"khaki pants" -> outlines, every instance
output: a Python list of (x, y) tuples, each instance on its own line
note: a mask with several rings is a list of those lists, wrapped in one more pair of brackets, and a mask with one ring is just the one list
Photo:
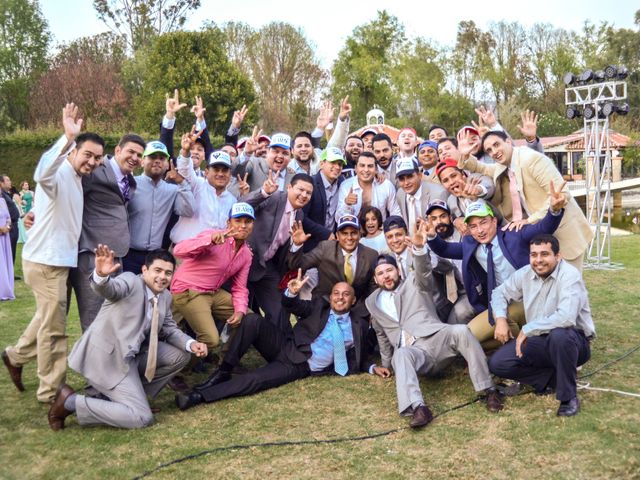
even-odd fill
[(67, 289), (68, 267), (56, 267), (27, 261), (23, 259), (23, 268), (25, 283), (30, 286), (34, 294), (36, 302), (36, 311), (32, 319), (15, 346), (5, 349), (12, 364), (20, 366), (37, 357), (37, 372), (40, 382), (37, 392), (37, 399), (41, 402), (48, 402), (54, 399), (58, 386), (65, 381), (67, 352), (67, 337), (65, 333), (66, 321)]
[[(488, 320), (488, 310), (485, 310), (470, 321), (467, 325), (476, 339), (478, 340), (485, 351), (493, 350), (501, 346), (501, 343), (494, 339), (495, 326), (491, 325)], [(520, 329), (526, 322), (524, 307), (521, 302), (514, 302), (508, 306), (507, 321), (512, 334), (515, 339), (519, 335)]]
[(223, 325), (230, 316), (234, 315), (234, 308), (231, 293), (221, 289), (214, 292), (201, 292), (190, 290), (173, 295), (173, 305), (175, 310), (182, 315), (196, 334), (196, 340), (206, 344), (209, 349), (217, 347), (219, 343), (219, 334), (216, 324)]

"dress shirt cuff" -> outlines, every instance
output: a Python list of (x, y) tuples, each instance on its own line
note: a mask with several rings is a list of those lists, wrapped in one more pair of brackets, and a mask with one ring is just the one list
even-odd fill
[(207, 127), (206, 120), (203, 119), (202, 121), (198, 120), (196, 120), (195, 124), (196, 128), (196, 132), (197, 130), (198, 132), (203, 130)]
[(316, 126), (312, 132), (311, 131), (311, 136), (314, 138), (320, 138), (322, 137), (324, 133), (323, 130), (322, 130), (317, 127)]
[(423, 246), (420, 248), (419, 249), (414, 246), (412, 246), (412, 253), (416, 256), (422, 256), (426, 254), (427, 252), (426, 246)]
[(166, 129), (172, 130), (175, 126), (175, 118), (170, 119), (165, 116), (164, 116), (162, 120), (162, 126)]
[(561, 215), (564, 210), (564, 208), (559, 210), (558, 212), (554, 212), (550, 207), (549, 210), (549, 211), (551, 215), (556, 217), (560, 215)]
[(301, 249), (304, 246), (302, 245), (296, 245), (296, 244), (292, 242), (291, 244), (290, 251), (292, 253), (294, 253)]
[(194, 339), (188, 339), (185, 346), (185, 350), (190, 353), (194, 353), (191, 350), (191, 345), (197, 341)]
[(109, 278), (109, 276), (100, 276), (95, 269), (94, 269), (92, 277), (94, 282), (98, 285), (99, 285), (103, 284), (107, 282)]
[(232, 125), (231, 124), (227, 132), (227, 136), (229, 136), (229, 137), (238, 135), (240, 131), (240, 128), (237, 128)]
[(289, 290), (288, 288), (287, 288), (284, 293), (286, 297), (293, 298), (297, 297), (297, 295), (292, 294)]
[(480, 187), (482, 193), (478, 196), (481, 198), (482, 198), (486, 197), (487, 193), (488, 192), (486, 187), (484, 185), (478, 184), (478, 187)]
[(371, 364), (368, 370), (368, 373), (374, 375), (375, 375), (374, 369), (377, 365), (374, 363), (375, 364)]

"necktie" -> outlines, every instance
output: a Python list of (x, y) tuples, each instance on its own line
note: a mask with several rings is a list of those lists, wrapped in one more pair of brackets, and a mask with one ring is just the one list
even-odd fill
[(407, 210), (408, 216), (408, 221), (409, 235), (413, 234), (414, 230), (414, 226), (416, 222), (416, 198), (412, 195), (407, 195), (407, 202), (408, 206)]
[(153, 307), (149, 341), (149, 345), (145, 375), (146, 379), (150, 382), (152, 381), (155, 375), (157, 360), (158, 334), (158, 320), (159, 314), (157, 302), (158, 302), (157, 296), (152, 298)]
[(523, 219), (522, 204), (521, 206), (520, 195), (518, 191), (516, 178), (514, 172), (510, 169), (508, 169), (509, 185), (510, 194), (512, 206), (512, 221), (519, 221)]
[(457, 284), (455, 279), (455, 275), (453, 271), (446, 272), (445, 278), (447, 298), (453, 305), (457, 301), (458, 297), (457, 290)]
[(130, 200), (130, 187), (129, 180), (128, 176), (124, 176), (121, 181), (121, 192), (126, 203)]
[(345, 257), (344, 269), (344, 273), (346, 281), (351, 285), (353, 284), (353, 277), (354, 275), (353, 268), (350, 262), (350, 259), (353, 253), (351, 252), (352, 253), (347, 253)]
[(488, 317), (490, 325), (494, 325), (494, 321), (492, 312), (491, 301), (492, 292), (496, 285), (494, 265), (493, 259), (492, 248), (492, 243), (486, 244), (487, 256), (487, 286), (488, 308)]
[(405, 280), (405, 269), (403, 257), (400, 255), (396, 255), (397, 262), (401, 279)]
[(334, 368), (335, 372), (342, 376), (346, 375), (348, 371), (348, 366), (344, 341), (344, 337), (337, 318), (334, 314), (330, 314), (328, 323), (330, 330), (333, 343), (334, 357)]

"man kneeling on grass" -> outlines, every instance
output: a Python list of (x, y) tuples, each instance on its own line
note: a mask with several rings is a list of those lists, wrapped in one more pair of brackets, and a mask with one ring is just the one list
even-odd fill
[(493, 292), (491, 303), (496, 322), (506, 322), (507, 305), (512, 302), (524, 302), (526, 322), (515, 341), (507, 328), (508, 336), (502, 339), (506, 344), (493, 354), (489, 364), (490, 371), (497, 376), (516, 380), (533, 386), (538, 394), (556, 393), (556, 397), (560, 402), (557, 416), (572, 416), (578, 413), (580, 405), (576, 389), (577, 367), (587, 362), (590, 357), (590, 340), (595, 337), (595, 329), (591, 314), (586, 288), (580, 271), (562, 259), (559, 253), (560, 247), (558, 240), (551, 235), (539, 234), (530, 241), (530, 264), (518, 270)]
[(69, 366), (82, 375), (106, 400), (77, 394), (65, 383), (59, 388), (48, 415), (49, 423), (54, 432), (64, 427), (65, 418), (75, 412), (81, 425), (108, 425), (124, 428), (141, 428), (153, 424), (153, 415), (146, 396), (155, 397), (166, 384), (189, 362), (191, 353), (201, 357), (207, 354), (207, 346), (191, 338), (178, 329), (171, 315), (171, 295), (167, 290), (176, 264), (172, 255), (163, 250), (152, 251), (147, 256), (140, 276), (127, 271), (116, 277), (109, 277), (121, 267), (114, 260), (114, 252), (105, 245), (98, 245), (95, 256), (95, 269), (91, 278), (91, 288), (106, 299), (95, 320), (74, 346), (69, 358)]

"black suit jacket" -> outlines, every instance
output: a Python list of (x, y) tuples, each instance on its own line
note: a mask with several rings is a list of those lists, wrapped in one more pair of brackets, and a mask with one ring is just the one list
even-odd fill
[[(314, 186), (312, 195), (310, 201), (303, 209), (304, 214), (303, 227), (306, 233), (311, 234), (311, 238), (304, 244), (303, 250), (306, 252), (310, 251), (317, 246), (320, 241), (327, 240), (333, 232), (325, 227), (325, 223), (327, 206), (327, 200), (325, 188), (320, 172), (313, 176)], [(342, 174), (337, 180), (337, 188), (339, 188), (341, 183), (345, 180)], [(337, 189), (335, 195), (338, 195)]]
[[(282, 303), (285, 308), (298, 316), (298, 321), (293, 328), (293, 342), (289, 342), (284, 352), (292, 362), (297, 364), (305, 362), (311, 357), (311, 345), (324, 329), (327, 323), (331, 308), (328, 301), (322, 297), (316, 297), (312, 300), (302, 300), (297, 297), (288, 297), (283, 294)], [(365, 348), (365, 337), (368, 326), (367, 318), (353, 309), (348, 313), (351, 321), (354, 341), (354, 347), (347, 351), (347, 358), (350, 374), (368, 371), (367, 358)]]
[(18, 208), (14, 202), (11, 194), (1, 189), (0, 191), (7, 205), (11, 221), (10, 238), (13, 246), (14, 242), (19, 236), (19, 226), (20, 212)]

